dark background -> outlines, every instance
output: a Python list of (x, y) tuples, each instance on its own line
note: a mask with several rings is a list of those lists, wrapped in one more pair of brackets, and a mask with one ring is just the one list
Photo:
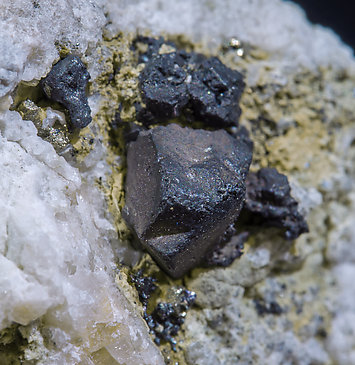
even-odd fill
[(300, 5), (305, 11), (309, 20), (313, 23), (322, 25), (331, 28), (340, 36), (343, 41), (355, 50), (355, 14), (354, 10), (355, 6), (355, 0), (336, 0), (338, 1), (330, 0), (294, 0), (292, 1)]

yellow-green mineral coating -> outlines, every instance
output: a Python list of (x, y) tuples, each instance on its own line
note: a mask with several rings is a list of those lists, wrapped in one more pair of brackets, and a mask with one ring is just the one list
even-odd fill
[(130, 233), (125, 223), (121, 217), (121, 211), (124, 205), (124, 186), (125, 164), (125, 144), (123, 140), (123, 132), (124, 124), (113, 128), (113, 123), (117, 113), (120, 113), (120, 117), (123, 123), (131, 122), (135, 122), (135, 113), (134, 102), (141, 102), (138, 87), (138, 76), (144, 65), (137, 65), (136, 56), (130, 48), (133, 38), (133, 34), (120, 34), (115, 37), (109, 39), (105, 38), (98, 50), (101, 56), (103, 70), (101, 74), (93, 83), (91, 88), (91, 92), (100, 94), (101, 99), (99, 112), (93, 117), (93, 122), (99, 126), (99, 133), (107, 150), (107, 161), (111, 168), (111, 175), (107, 177), (107, 184), (101, 185), (108, 201), (108, 207), (115, 220), (115, 224), (120, 237), (125, 240), (130, 237)]

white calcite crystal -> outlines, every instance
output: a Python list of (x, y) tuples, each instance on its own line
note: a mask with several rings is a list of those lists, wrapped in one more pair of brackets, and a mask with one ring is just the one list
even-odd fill
[[(304, 161), (301, 169), (292, 165), (288, 168), (294, 197), (299, 200), (302, 213), (307, 214), (311, 232), (298, 240), (292, 251), (279, 252), (285, 242), (278, 237), (272, 240), (266, 233), (257, 234), (243, 256), (229, 267), (194, 271), (184, 284), (197, 293), (196, 307), (189, 312), (185, 325), (184, 362), (192, 365), (249, 363), (266, 364), (355, 364), (355, 310), (352, 280), (355, 274), (355, 254), (354, 139), (354, 86), (339, 81), (343, 77), (355, 82), (355, 62), (352, 52), (329, 30), (308, 23), (301, 9), (291, 3), (278, 0), (245, 1), (241, 0), (165, 0), (77, 0), (13, 0), (0, 3), (0, 364), (24, 363), (29, 364), (164, 364), (163, 356), (149, 335), (136, 295), (132, 294), (126, 281), (115, 281), (119, 270), (117, 263), (128, 249), (118, 239), (113, 217), (109, 214), (104, 196), (95, 183), (98, 178), (109, 174), (105, 145), (97, 138), (90, 153), (77, 164), (58, 155), (50, 143), (40, 138), (32, 121), (23, 120), (18, 112), (10, 109), (19, 83), (36, 86), (58, 59), (63, 48), (81, 57), (87, 66), (94, 84), (100, 74), (105, 51), (102, 40), (126, 31), (148, 31), (154, 34), (183, 34), (212, 52), (222, 43), (234, 37), (262, 53), (259, 61), (245, 65), (246, 90), (263, 85), (266, 91), (258, 105), (245, 102), (241, 122), (251, 121), (254, 107), (276, 122), (279, 135), (290, 135), (287, 146), (297, 141), (291, 129), (305, 118), (310, 127), (317, 123), (308, 99), (314, 91), (311, 82), (337, 73), (311, 101), (315, 108), (325, 107), (329, 124), (341, 121), (334, 144), (326, 136), (311, 129), (302, 141), (309, 150), (295, 149), (293, 159)], [(311, 75), (301, 93), (292, 86), (288, 89), (289, 101), (301, 100), (299, 115), (278, 115), (270, 100), (298, 75)], [(264, 308), (255, 298), (281, 303), (284, 316), (257, 315)], [(51, 126), (56, 122), (65, 123), (63, 114), (48, 107), (43, 126)], [(88, 98), (93, 114), (97, 113), (104, 97), (98, 93)], [(318, 147), (326, 152), (320, 158), (312, 148), (317, 138), (322, 140)], [(319, 315), (319, 307), (329, 309), (329, 323)], [(299, 322), (293, 318), (303, 310), (305, 319)], [(280, 144), (278, 152), (281, 156), (286, 147)], [(292, 267), (284, 272), (282, 262)], [(285, 274), (272, 273), (274, 267)]]
[(1, 179), (0, 183), (1, 205), (0, 225), (1, 229), (0, 260), (0, 329), (4, 329), (13, 322), (25, 326), (39, 319), (38, 326), (46, 328), (47, 339), (57, 345), (53, 352), (45, 348), (38, 361), (44, 364), (71, 364), (81, 361), (88, 363), (93, 353), (106, 350), (118, 363), (124, 363), (128, 360), (138, 364), (154, 364), (162, 362), (158, 351), (151, 343), (144, 323), (119, 289), (115, 284), (116, 268), (110, 241), (115, 236), (112, 225), (105, 217), (102, 198), (96, 188), (83, 182), (77, 169), (70, 166), (63, 158), (58, 156), (52, 146), (37, 136), (37, 131), (32, 122), (22, 120), (17, 112), (8, 111), (0, 116), (0, 132)]

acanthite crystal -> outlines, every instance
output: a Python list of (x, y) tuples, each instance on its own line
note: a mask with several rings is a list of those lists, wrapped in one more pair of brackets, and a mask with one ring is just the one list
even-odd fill
[(53, 66), (50, 72), (42, 82), (42, 87), (45, 93), (48, 98), (63, 105), (68, 111), (72, 128), (84, 128), (92, 121), (91, 112), (86, 94), (86, 88), (90, 75), (80, 58), (74, 55), (68, 55), (67, 57), (61, 60)]
[(148, 60), (144, 69), (141, 73), (139, 79), (139, 85), (146, 108), (144, 109), (138, 108), (138, 119), (145, 124), (150, 124), (171, 119), (185, 113), (188, 119), (197, 120), (216, 128), (223, 128), (237, 124), (241, 111), (239, 105), (239, 101), (244, 88), (244, 82), (240, 73), (227, 67), (216, 57), (207, 58), (200, 54), (181, 51), (164, 54), (156, 54), (152, 43), (150, 52), (145, 56)]
[(151, 254), (162, 268), (173, 277), (179, 277), (202, 261), (207, 252), (211, 251), (225, 231), (237, 218), (243, 204), (245, 192), (245, 180), (252, 157), (252, 146), (246, 141), (244, 136), (234, 138), (223, 130), (213, 131), (195, 130), (171, 124), (166, 127), (159, 127), (140, 133), (136, 141), (129, 143), (127, 158), (126, 203), (123, 213), (125, 219), (134, 230), (143, 247)]
[(249, 173), (247, 180), (247, 188), (245, 205), (243, 209), (243, 215), (247, 216), (247, 222), (253, 224), (283, 228), (285, 232), (285, 238), (290, 240), (295, 239), (302, 233), (308, 232), (308, 226), (304, 218), (298, 211), (298, 203), (291, 195), (291, 190), (286, 176), (280, 173), (274, 168), (262, 168), (256, 173)]
[(238, 72), (227, 67), (216, 57), (205, 59), (198, 65), (196, 70), (193, 72), (191, 82), (187, 83), (192, 107), (197, 119), (204, 121), (213, 126), (222, 126), (237, 125), (241, 111), (239, 107), (239, 102), (244, 86), (242, 79), (242, 75)]

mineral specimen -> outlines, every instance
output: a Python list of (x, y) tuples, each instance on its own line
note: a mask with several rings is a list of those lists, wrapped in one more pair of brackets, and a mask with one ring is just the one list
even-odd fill
[(142, 96), (148, 110), (155, 116), (159, 116), (159, 119), (168, 119), (180, 115), (182, 108), (185, 107), (189, 100), (186, 81), (188, 74), (188, 57), (180, 53), (175, 52), (171, 53), (158, 55), (149, 61), (140, 76), (140, 87), (142, 92)]
[(250, 213), (248, 220), (254, 224), (262, 224), (268, 226), (279, 227), (285, 229), (285, 235), (286, 239), (291, 240), (295, 239), (303, 233), (308, 232), (308, 226), (303, 216), (297, 211), (298, 203), (291, 195), (291, 190), (286, 176), (277, 172), (275, 168), (262, 168), (256, 173), (249, 173), (247, 180), (246, 201), (243, 209), (243, 213)]
[(127, 157), (126, 204), (123, 213), (124, 218), (134, 230), (143, 247), (151, 254), (163, 269), (173, 277), (179, 277), (201, 262), (205, 254), (213, 248), (225, 231), (237, 219), (243, 203), (245, 192), (245, 180), (252, 157), (251, 145), (245, 142), (244, 138), (234, 138), (222, 130), (214, 131), (196, 130), (181, 127), (175, 124), (171, 124), (166, 127), (159, 127), (140, 133), (136, 141), (129, 143)]
[[(312, 233), (296, 241), (291, 250), (281, 237), (275, 237), (274, 230), (262, 229), (248, 240), (244, 254), (236, 263), (227, 267), (193, 271), (192, 276), (184, 276), (184, 284), (197, 293), (196, 306), (190, 310), (178, 343), (181, 350), (173, 360), (174, 353), (165, 353), (166, 363), (195, 365), (258, 364), (355, 364), (355, 287), (352, 282), (355, 275), (355, 164), (354, 94), (355, 66), (353, 51), (329, 30), (307, 23), (304, 13), (289, 1), (197, 0), (85, 1), (14, 0), (0, 2), (0, 155), (1, 159), (0, 200), (0, 364), (34, 363), (38, 364), (164, 364), (159, 351), (150, 340), (147, 327), (140, 319), (141, 308), (124, 278), (114, 283), (117, 259), (111, 250), (111, 244), (119, 253), (119, 261), (129, 248), (124, 241), (115, 239), (117, 215), (110, 216), (122, 200), (105, 201), (95, 182), (100, 178), (101, 188), (108, 184), (108, 199), (117, 198), (124, 167), (117, 173), (124, 156), (114, 156), (105, 131), (123, 97), (125, 111), (133, 114), (132, 102), (137, 101), (137, 58), (130, 54), (131, 34), (145, 28), (154, 34), (168, 34), (195, 50), (219, 55), (221, 61), (230, 68), (242, 69), (248, 87), (241, 100), (243, 124), (253, 131), (255, 143), (254, 166), (278, 166), (292, 181), (292, 196), (300, 202), (298, 211), (305, 212)], [(93, 95), (89, 104), (101, 118), (96, 118), (93, 138), (103, 144), (88, 155), (77, 155), (83, 163), (75, 170), (56, 154), (51, 144), (40, 138), (32, 122), (9, 110), (13, 94), (21, 81), (33, 86), (47, 74), (58, 57), (58, 46), (65, 46), (85, 61), (93, 81)], [(283, 311), (277, 317), (269, 314), (259, 317), (252, 302), (256, 298), (264, 306), (277, 302)], [(232, 37), (237, 36), (244, 45), (244, 57), (231, 48), (220, 53), (215, 48)], [(115, 174), (114, 184), (109, 181), (111, 167)], [(106, 74), (113, 74), (111, 83), (106, 85)], [(23, 97), (37, 103), (29, 93)], [(294, 260), (304, 263), (295, 267)]]
[[(143, 270), (139, 270), (136, 274), (130, 276), (133, 283), (134, 283), (138, 293), (139, 299), (143, 306), (143, 316), (147, 324), (155, 338), (154, 340), (156, 344), (160, 345), (162, 340), (170, 343), (174, 351), (176, 351), (176, 341), (174, 338), (177, 334), (185, 320), (188, 309), (193, 305), (197, 294), (182, 287), (170, 287), (167, 293), (166, 299), (169, 301), (162, 302), (159, 299), (156, 305), (149, 303), (153, 293), (155, 292), (158, 287), (156, 278), (143, 275)], [(148, 313), (148, 306), (152, 308)]]
[(47, 97), (52, 100), (61, 103), (68, 111), (71, 122), (71, 127), (76, 128), (84, 128), (92, 121), (91, 113), (86, 94), (86, 88), (90, 75), (79, 57), (72, 55), (68, 55), (67, 57), (55, 64), (47, 76), (42, 82), (42, 87)]
[(191, 82), (188, 83), (188, 89), (190, 97), (192, 109), (193, 109), (197, 119), (202, 120), (214, 126), (225, 126), (237, 124), (241, 111), (239, 107), (239, 100), (245, 84), (242, 80), (242, 75), (238, 72), (227, 68), (217, 57), (212, 58), (204, 59), (198, 66), (195, 72), (193, 72)]
[(155, 342), (159, 345), (163, 340), (171, 343), (173, 351), (176, 351), (176, 341), (174, 338), (178, 333), (185, 320), (186, 313), (193, 304), (196, 297), (195, 293), (183, 288), (179, 288), (175, 289), (173, 288), (170, 290), (174, 292), (174, 296), (170, 302), (159, 302), (151, 314), (146, 316), (147, 323), (151, 330), (155, 335)]
[(188, 109), (193, 114), (193, 118), (213, 127), (221, 128), (232, 125), (237, 125), (240, 114), (239, 102), (244, 86), (242, 75), (238, 72), (227, 67), (216, 57), (207, 58), (200, 54), (181, 51), (162, 54), (155, 54), (156, 43), (152, 43), (150, 51), (145, 57), (150, 58), (140, 76), (140, 87), (142, 94), (142, 98), (146, 105), (146, 109), (138, 110), (138, 119), (146, 124), (150, 124), (154, 121), (166, 120), (180, 116), (184, 109)]

